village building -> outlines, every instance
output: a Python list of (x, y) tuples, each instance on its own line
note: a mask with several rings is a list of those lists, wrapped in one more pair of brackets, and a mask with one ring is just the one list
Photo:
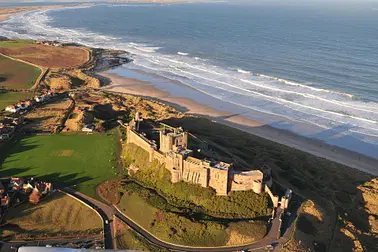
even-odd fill
[(51, 183), (43, 182), (40, 182), (36, 183), (34, 188), (29, 196), (29, 202), (34, 204), (38, 204), (43, 197), (47, 194), (51, 192), (52, 192), (53, 188)]
[[(159, 131), (159, 138), (156, 140), (148, 139), (145, 133), (139, 131), (143, 121), (137, 112), (134, 120), (127, 126), (127, 143), (132, 143), (146, 150), (149, 154), (149, 161), (157, 160), (160, 164), (164, 164), (171, 174), (171, 182), (176, 183), (180, 181), (184, 181), (190, 183), (198, 184), (203, 187), (210, 187), (214, 189), (218, 195), (226, 196), (231, 191), (239, 191), (252, 190), (256, 193), (261, 193), (264, 191), (263, 172), (259, 170), (245, 171), (237, 171), (233, 169), (233, 164), (212, 160), (197, 158), (193, 155), (193, 151), (188, 148), (188, 133), (181, 128), (164, 128)], [(130, 172), (134, 172), (136, 167), (131, 167)]]
[(29, 183), (31, 182), (26, 182), (28, 183), (24, 183), (22, 187), (22, 193), (27, 194), (31, 193), (32, 192), (34, 188), (32, 184)]
[(1, 207), (5, 207), (9, 205), (9, 197), (8, 195), (4, 195), (0, 194), (0, 205)]
[(24, 183), (24, 179), (22, 178), (11, 178), (9, 186), (9, 190), (12, 191), (19, 191), (22, 187), (22, 186)]
[(6, 107), (5, 110), (7, 112), (14, 113), (18, 113), (20, 110), (20, 108), (14, 105), (10, 105)]
[(2, 123), (0, 123), (0, 141), (8, 140), (13, 136), (15, 129), (15, 127), (11, 125), (6, 125)]
[(1, 181), (0, 182), (0, 195), (4, 193), (5, 191), (5, 189)]

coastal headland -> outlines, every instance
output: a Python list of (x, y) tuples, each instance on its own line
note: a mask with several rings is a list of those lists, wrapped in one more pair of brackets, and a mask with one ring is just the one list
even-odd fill
[[(230, 193), (227, 197), (215, 196), (215, 191), (210, 188), (202, 188), (187, 182), (171, 183), (169, 171), (164, 168), (164, 164), (149, 159), (147, 151), (127, 143), (127, 133), (119, 124), (128, 124), (139, 112), (143, 119), (182, 128), (190, 134), (191, 147), (201, 155), (215, 157), (235, 165), (238, 171), (269, 168), (273, 192), (284, 196), (286, 187), (292, 189), (293, 195), (288, 214), (283, 215), (283, 222), (289, 232), (284, 233), (278, 246), (289, 251), (303, 251), (323, 248), (333, 251), (359, 250), (364, 247), (373, 248), (377, 225), (376, 190), (377, 160), (271, 127), (238, 114), (208, 106), (160, 89), (154, 83), (102, 72), (129, 62), (127, 56), (118, 56), (127, 52), (100, 49), (49, 41), (26, 41), (28, 47), (40, 46), (50, 48), (40, 53), (54, 55), (55, 50), (75, 49), (88, 51), (89, 58), (67, 54), (74, 59), (71, 66), (61, 59), (46, 63), (37, 58), (28, 58), (23, 55), (6, 55), (17, 63), (19, 58), (31, 65), (36, 64), (49, 68), (47, 72), (34, 87), (12, 88), (7, 75), (0, 80), (4, 86), (2, 96), (13, 93), (32, 94), (8, 104), (21, 110), (16, 112), (2, 111), (5, 115), (0, 119), (14, 124), (11, 139), (0, 142), (0, 176), (35, 176), (66, 185), (92, 198), (101, 198), (109, 207), (117, 207), (117, 222), (126, 216), (135, 222), (133, 228), (128, 227), (125, 222), (113, 228), (122, 233), (122, 239), (115, 241), (120, 249), (134, 249), (151, 250), (151, 245), (144, 240), (141, 234), (152, 234), (167, 242), (191, 246), (223, 246), (248, 243), (248, 248), (253, 247), (253, 243), (262, 238), (271, 242), (277, 240), (267, 235), (272, 205), (265, 193), (259, 196), (252, 191)], [(3, 41), (3, 49), (9, 47), (12, 41)], [(135, 234), (138, 224), (145, 230)], [(130, 176), (125, 175), (131, 170), (136, 172)], [(29, 101), (34, 103), (29, 107), (25, 105)]]

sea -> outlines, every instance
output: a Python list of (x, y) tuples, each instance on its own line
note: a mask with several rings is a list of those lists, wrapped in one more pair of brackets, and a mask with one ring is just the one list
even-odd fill
[(113, 72), (127, 76), (147, 76), (177, 83), (198, 93), (198, 97), (192, 94), (190, 98), (206, 104), (206, 97), (213, 101), (209, 106), (216, 107), (220, 104), (229, 104), (223, 108), (281, 129), (329, 143), (373, 157), (378, 158), (378, 3), (366, 1), (243, 1), (234, 0), (173, 4), (120, 4), (98, 3), (92, 6), (33, 11), (15, 15), (0, 24), (0, 35), (15, 38), (47, 39), (81, 43), (89, 46), (124, 50), (130, 52), (134, 61)]

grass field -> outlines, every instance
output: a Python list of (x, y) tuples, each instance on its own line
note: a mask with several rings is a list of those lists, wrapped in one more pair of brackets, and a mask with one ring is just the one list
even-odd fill
[(37, 205), (32, 205), (28, 203), (25, 203), (14, 209), (9, 209), (7, 216), (7, 221), (8, 225), (0, 230), (0, 235), (4, 237), (10, 235), (35, 236), (43, 235), (54, 236), (59, 234), (66, 235), (94, 233), (93, 232), (99, 233), (102, 228), (102, 220), (94, 211), (73, 198), (60, 193), (55, 193), (49, 196)]
[[(118, 205), (121, 211), (156, 236), (163, 240), (177, 244), (192, 246), (211, 246), (240, 245), (249, 243), (263, 238), (267, 230), (263, 221), (247, 222), (249, 221), (233, 222), (226, 224), (221, 224), (211, 221), (195, 221), (171, 212), (167, 212), (152, 205), (135, 193), (126, 193), (122, 196)], [(125, 244), (129, 244), (133, 241), (133, 237), (127, 233), (121, 239)]]
[(27, 46), (35, 44), (33, 40), (6, 40), (4, 41), (0, 41), (0, 47), (9, 48), (11, 48), (23, 46)]
[(32, 97), (33, 95), (29, 93), (10, 92), (6, 93), (0, 93), (0, 110), (4, 109), (9, 105), (11, 105), (17, 103), (18, 101), (26, 99)]
[(8, 88), (19, 89), (27, 89), (32, 87), (37, 79), (41, 75), (41, 71), (39, 68), (20, 62), (10, 59), (0, 55), (0, 86), (4, 86)]
[(78, 47), (70, 46), (60, 47), (48, 46), (36, 44), (32, 41), (26, 40), (12, 40), (0, 42), (0, 52), (6, 55), (16, 58), (21, 59), (34, 64), (48, 68), (68, 68), (72, 67), (81, 66), (89, 60), (89, 53), (85, 49)]
[(37, 176), (44, 180), (61, 183), (72, 186), (79, 191), (93, 197), (95, 196), (95, 189), (97, 185), (106, 180), (115, 177), (116, 168), (111, 168), (116, 166), (115, 156), (116, 150), (115, 136), (112, 134), (74, 135), (65, 135), (32, 136), (21, 140), (11, 146), (4, 146), (0, 153), (0, 163), (3, 159), (3, 163), (0, 167), (0, 177), (15, 176)]

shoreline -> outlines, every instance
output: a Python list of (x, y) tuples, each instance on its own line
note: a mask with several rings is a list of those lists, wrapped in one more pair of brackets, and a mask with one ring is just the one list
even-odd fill
[(47, 5), (43, 5), (23, 6), (13, 6), (5, 7), (0, 9), (0, 23), (10, 18), (11, 16), (26, 12), (44, 9), (46, 10), (53, 9), (74, 7), (87, 6), (91, 6), (95, 4), (89, 3), (83, 3), (81, 4), (68, 4), (64, 5), (64, 4)]
[[(198, 102), (192, 99), (175, 95), (160, 89), (151, 83), (121, 76), (116, 74), (100, 73), (99, 75), (109, 79), (110, 85), (104, 87), (104, 90), (116, 92), (134, 94), (161, 101), (185, 113), (207, 118), (214, 121), (275, 142), (285, 145), (289, 147), (301, 150), (314, 155), (320, 157), (378, 176), (378, 159), (337, 146), (329, 144), (323, 141), (299, 135), (284, 129), (279, 129), (264, 123), (259, 122), (258, 119), (252, 120), (243, 116), (243, 112), (237, 113), (221, 108), (214, 108), (201, 102)], [(89, 6), (93, 4), (79, 4), (75, 5), (62, 5), (40, 6), (14, 7), (4, 8), (0, 13), (0, 22), (5, 20), (13, 15), (39, 9), (50, 9), (80, 6)], [(2, 13), (7, 9), (9, 13)]]
[(125, 93), (142, 96), (148, 98), (160, 101), (175, 108), (182, 113), (206, 118), (221, 124), (238, 129), (250, 134), (296, 149), (309, 153), (318, 157), (324, 158), (347, 166), (373, 175), (378, 176), (378, 160), (368, 156), (326, 143), (322, 141), (298, 135), (287, 130), (278, 129), (266, 124), (247, 118), (241, 114), (231, 112), (224, 110), (219, 110), (185, 97), (175, 96), (168, 92), (157, 88), (153, 83), (125, 77), (112, 73), (103, 72), (99, 74), (111, 81), (109, 85), (102, 88), (103, 90), (120, 93)]

